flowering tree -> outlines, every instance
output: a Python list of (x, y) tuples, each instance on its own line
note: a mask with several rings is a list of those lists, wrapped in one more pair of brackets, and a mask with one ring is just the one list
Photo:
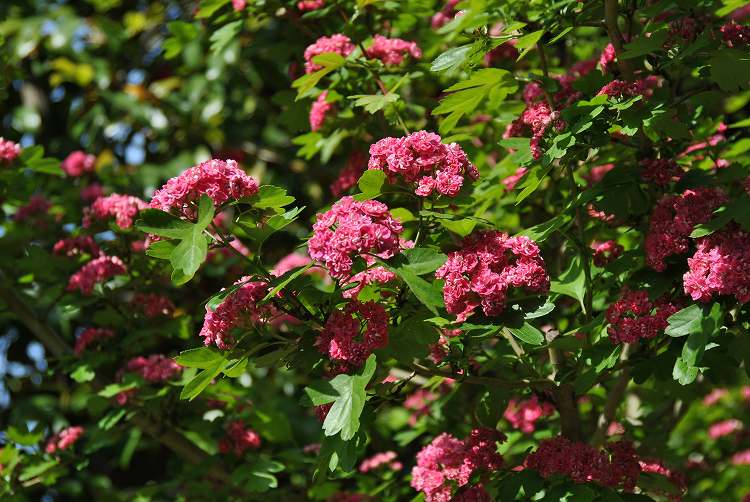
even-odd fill
[(314, 0), (258, 0), (29, 2), (10, 0), (0, 5), (2, 132), (0, 143), (2, 348), (0, 490), (4, 497), (101, 498), (374, 501), (602, 500), (748, 500), (750, 496), (750, 309), (750, 25), (750, 5), (744, 0), (447, 0)]

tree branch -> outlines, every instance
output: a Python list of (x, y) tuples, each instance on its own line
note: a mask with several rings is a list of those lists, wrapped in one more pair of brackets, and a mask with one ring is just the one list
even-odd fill
[[(617, 409), (621, 403), (630, 380), (631, 376), (631, 367), (625, 366), (621, 371), (619, 376), (609, 393), (603, 410), (598, 420), (597, 427), (592, 438), (592, 444), (599, 447), (604, 441), (608, 427), (615, 417)], [(625, 344), (620, 357), (620, 362), (625, 362), (629, 357), (638, 348), (630, 344)]]
[(605, 19), (605, 23), (609, 38), (614, 48), (617, 59), (617, 64), (624, 79), (628, 81), (632, 81), (634, 77), (633, 72), (628, 62), (624, 60), (620, 57), (623, 52), (623, 37), (618, 24), (618, 0), (605, 0), (604, 9)]

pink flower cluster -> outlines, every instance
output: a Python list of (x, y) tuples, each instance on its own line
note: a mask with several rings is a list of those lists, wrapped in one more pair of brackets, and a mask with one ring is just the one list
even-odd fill
[(90, 295), (93, 291), (95, 285), (103, 282), (117, 275), (127, 274), (127, 268), (120, 258), (113, 256), (109, 256), (103, 255), (87, 263), (78, 271), (70, 277), (67, 287), (67, 291), (73, 291), (78, 290), (84, 295)]
[(474, 429), (466, 439), (460, 440), (448, 433), (440, 434), (417, 454), (417, 463), (412, 472), (411, 487), (424, 493), (426, 502), (450, 502), (452, 498), (454, 487), (460, 488), (468, 484), (474, 474), (480, 471), (495, 471), (502, 467), (503, 457), (497, 453), (496, 442), (505, 440), (505, 436), (497, 431), (490, 429)]
[(314, 132), (319, 130), (323, 126), (327, 113), (331, 111), (334, 105), (326, 101), (328, 95), (328, 91), (323, 91), (317, 98), (315, 102), (312, 104), (309, 115), (309, 121), (311, 129)]
[(98, 257), (100, 254), (100, 249), (92, 237), (87, 235), (83, 235), (81, 236), (69, 237), (56, 242), (53, 247), (53, 255), (72, 257), (86, 253), (94, 257)]
[(18, 209), (14, 215), (14, 220), (17, 222), (22, 222), (28, 220), (33, 217), (47, 214), (47, 213), (51, 206), (51, 202), (42, 195), (38, 194), (34, 194), (29, 199), (28, 203), (18, 208)]
[[(684, 493), (687, 489), (687, 481), (683, 473), (667, 468), (661, 460), (657, 459), (640, 459), (639, 464), (641, 472), (658, 474), (664, 477), (677, 488), (680, 493)], [(673, 501), (680, 501), (682, 497), (678, 494), (670, 493), (662, 493), (668, 498)]]
[(682, 177), (683, 173), (682, 169), (673, 159), (643, 159), (640, 163), (642, 168), (641, 177), (646, 181), (650, 181), (657, 185), (665, 185), (678, 180)]
[(607, 73), (611, 70), (614, 65), (616, 61), (616, 52), (614, 47), (610, 42), (602, 52), (598, 61), (598, 65), (603, 73)]
[(601, 164), (603, 165), (594, 166), (590, 169), (589, 173), (583, 175), (583, 178), (586, 179), (590, 186), (601, 182), (606, 175), (608, 173), (616, 167), (613, 163)]
[(620, 299), (610, 305), (606, 312), (606, 318), (609, 324), (608, 334), (612, 343), (632, 343), (642, 339), (651, 339), (662, 333), (667, 326), (667, 318), (682, 308), (677, 304), (673, 303), (666, 297), (662, 297), (653, 302), (649, 300), (648, 293), (643, 290), (625, 290)]
[(304, 52), (305, 66), (305, 72), (308, 74), (313, 73), (323, 68), (312, 61), (318, 55), (326, 53), (335, 53), (340, 55), (345, 58), (354, 51), (355, 47), (349, 38), (342, 34), (335, 34), (329, 37), (324, 36), (317, 39), (316, 42), (307, 47)]
[(529, 170), (525, 167), (519, 167), (513, 174), (506, 177), (501, 181), (505, 187), (507, 191), (511, 191), (515, 189), (516, 186)]
[(555, 411), (555, 407), (549, 402), (540, 402), (537, 396), (535, 395), (527, 400), (521, 400), (511, 399), (503, 415), (513, 428), (528, 434), (533, 433), (536, 429), (536, 422), (541, 418), (551, 416)]
[(464, 321), (480, 304), (484, 313), (489, 316), (497, 316), (504, 310), (505, 302), (511, 288), (523, 288), (531, 292), (544, 293), (548, 292), (550, 280), (546, 270), (544, 261), (535, 242), (524, 236), (510, 237), (506, 234), (496, 231), (482, 231), (465, 238), (460, 250), (449, 253), (446, 263), (436, 271), (436, 278), (446, 279), (443, 293), (447, 311), (452, 314), (456, 314), (459, 321)]
[(549, 104), (545, 101), (540, 101), (528, 105), (520, 117), (515, 120), (511, 123), (503, 134), (503, 138), (507, 138), (525, 135), (528, 128), (532, 135), (530, 146), (534, 159), (537, 160), (541, 159), (543, 152), (541, 146), (542, 138), (551, 124), (558, 131), (563, 129), (565, 125), (563, 121), (559, 119), (559, 113), (556, 111), (553, 112)]
[(668, 40), (665, 45), (669, 46), (674, 42), (680, 40), (690, 42), (694, 40), (701, 30), (701, 26), (695, 17), (686, 16), (669, 22)]
[(700, 238), (697, 242), (697, 248), (695, 254), (687, 260), (689, 269), (683, 276), (683, 282), (685, 293), (689, 295), (695, 300), (708, 303), (715, 295), (734, 295), (738, 302), (743, 303), (750, 301), (750, 234), (738, 228), (731, 228)]
[(416, 194), (425, 198), (435, 191), (442, 195), (455, 196), (462, 188), (465, 175), (474, 180), (478, 179), (479, 173), (457, 143), (443, 144), (439, 135), (425, 131), (419, 131), (400, 138), (387, 137), (370, 146), (368, 168), (382, 170), (387, 175), (389, 182), (394, 183), (399, 176), (407, 183), (417, 183)]
[(230, 159), (225, 161), (213, 159), (186, 170), (178, 176), (170, 179), (162, 188), (154, 192), (151, 202), (150, 207), (169, 212), (175, 210), (181, 215), (191, 219), (196, 213), (195, 206), (203, 193), (211, 198), (215, 206), (219, 206), (230, 200), (235, 200), (255, 195), (258, 191), (258, 182), (239, 168), (236, 161)]
[(77, 355), (81, 355), (86, 349), (90, 345), (99, 340), (107, 338), (112, 338), (115, 334), (113, 330), (106, 328), (87, 328), (79, 334), (75, 341), (74, 352)]
[(741, 47), (750, 44), (750, 26), (740, 25), (734, 21), (730, 21), (721, 27), (720, 31), (721, 31), (723, 40), (726, 45), (730, 47)]
[(138, 374), (145, 380), (152, 383), (161, 382), (168, 380), (180, 373), (184, 369), (172, 359), (161, 354), (153, 354), (146, 357), (140, 356), (133, 358), (126, 363), (125, 371)]
[(729, 395), (729, 391), (725, 388), (716, 388), (704, 397), (702, 401), (703, 405), (708, 406), (713, 406), (717, 404), (721, 400), (725, 397)]
[(131, 301), (134, 307), (141, 311), (145, 317), (151, 319), (159, 317), (171, 317), (175, 310), (175, 306), (169, 298), (155, 293), (136, 293)]
[(241, 420), (235, 420), (230, 422), (226, 430), (226, 435), (219, 443), (218, 448), (220, 453), (225, 454), (232, 452), (237, 456), (241, 456), (249, 449), (258, 449), (261, 445), (261, 439), (258, 433), (251, 428), (247, 428)]
[(420, 388), (411, 394), (404, 400), (403, 407), (408, 410), (413, 411), (408, 420), (409, 425), (415, 426), (420, 417), (429, 415), (430, 411), (430, 405), (439, 398), (439, 395), (427, 389)]
[(2, 137), (0, 137), (0, 163), (9, 164), (13, 162), (21, 153), (21, 149), (20, 145), (9, 140), (6, 140)]
[(613, 240), (609, 240), (604, 242), (592, 242), (591, 246), (590, 246), (593, 251), (593, 261), (596, 266), (600, 267), (604, 267), (606, 266), (620, 256), (624, 250), (624, 247)]
[(601, 88), (597, 95), (606, 95), (615, 98), (640, 96), (649, 97), (653, 94), (653, 90), (659, 85), (660, 81), (658, 77), (652, 75), (645, 78), (629, 82), (621, 80), (614, 80)]
[(88, 154), (79, 150), (71, 153), (62, 161), (61, 166), (62, 170), (69, 176), (74, 177), (79, 177), (87, 173), (93, 172), (95, 168), (96, 158), (94, 155)]
[(459, 2), (461, 0), (447, 0), (447, 1), (441, 10), (434, 14), (431, 19), (431, 27), (434, 29), (440, 28), (449, 22), (456, 16), (457, 12), (455, 7)]
[(380, 35), (375, 35), (372, 45), (366, 49), (366, 55), (368, 58), (381, 60), (386, 65), (398, 65), (402, 63), (407, 55), (415, 59), (420, 59), (423, 53), (416, 43), (397, 38), (387, 38)]
[(116, 194), (110, 195), (96, 199), (92, 205), (84, 210), (83, 221), (83, 225), (86, 229), (96, 220), (105, 220), (111, 217), (115, 218), (115, 223), (121, 228), (126, 229), (131, 228), (134, 220), (140, 211), (148, 207), (146, 203), (135, 196)]
[(702, 188), (689, 189), (678, 195), (665, 195), (657, 204), (652, 213), (645, 241), (646, 262), (648, 266), (660, 272), (666, 269), (665, 259), (673, 255), (686, 253), (689, 249), (689, 236), (696, 225), (708, 222), (712, 217), (714, 210), (727, 201), (725, 193), (720, 188)]
[(373, 254), (385, 259), (392, 257), (400, 251), (399, 235), (403, 230), (402, 224), (391, 216), (386, 205), (375, 200), (357, 201), (347, 195), (333, 205), (329, 211), (317, 214), (317, 220), (313, 227), (313, 235), (308, 243), (308, 251), (311, 258), (325, 265), (328, 269), (331, 276), (338, 279), (345, 279), (349, 278), (355, 257)]
[(45, 453), (52, 454), (59, 451), (67, 449), (70, 447), (82, 437), (85, 431), (84, 427), (76, 426), (72, 426), (61, 430), (61, 431), (51, 437), (48, 441), (45, 448)]
[[(341, 282), (343, 287), (352, 284), (356, 285), (342, 292), (343, 298), (356, 298), (364, 287), (370, 284), (377, 284), (384, 285), (397, 279), (397, 275), (384, 267), (380, 266), (370, 267)], [(369, 256), (364, 259), (370, 266), (374, 260)]]
[(91, 203), (100, 197), (104, 197), (104, 189), (100, 183), (91, 183), (84, 186), (80, 189), (80, 196), (81, 200), (87, 203)]
[(325, 5), (325, 0), (301, 0), (297, 2), (297, 9), (302, 12), (317, 10), (323, 8)]
[(374, 350), (387, 346), (388, 341), (388, 328), (389, 316), (383, 307), (378, 303), (371, 301), (363, 303), (351, 299), (343, 309), (333, 312), (328, 319), (316, 343), (318, 350), (327, 355), (344, 370), (360, 366)]
[(587, 483), (592, 482), (612, 488), (621, 487), (627, 491), (632, 491), (641, 469), (638, 462), (638, 458), (632, 443), (625, 441), (610, 443), (605, 446), (606, 450), (599, 450), (585, 443), (571, 441), (561, 436), (543, 440), (535, 451), (528, 456), (525, 462), (526, 467), (537, 471), (542, 477), (547, 478), (557, 475), (565, 476), (577, 483)]
[(359, 179), (366, 169), (367, 161), (365, 154), (358, 150), (354, 150), (349, 157), (345, 165), (340, 172), (336, 180), (331, 184), (330, 189), (333, 196), (339, 198), (345, 192), (356, 185)]
[(269, 319), (274, 316), (275, 312), (272, 306), (268, 305), (260, 306), (256, 304), (267, 295), (268, 289), (267, 282), (249, 281), (249, 276), (238, 280), (235, 285), (242, 284), (237, 290), (231, 293), (212, 311), (207, 304), (204, 323), (199, 335), (204, 338), (204, 345), (214, 345), (223, 350), (228, 349), (233, 340), (231, 332), (234, 328), (242, 328)]
[(713, 424), (709, 427), (708, 432), (709, 438), (716, 439), (726, 436), (743, 429), (743, 423), (736, 419), (728, 419)]
[(366, 473), (385, 466), (388, 469), (396, 471), (401, 470), (403, 466), (401, 462), (397, 461), (397, 454), (393, 451), (387, 451), (378, 453), (362, 461), (358, 469), (362, 473)]
[(731, 463), (734, 465), (750, 465), (750, 449), (749, 449), (738, 452), (731, 457)]

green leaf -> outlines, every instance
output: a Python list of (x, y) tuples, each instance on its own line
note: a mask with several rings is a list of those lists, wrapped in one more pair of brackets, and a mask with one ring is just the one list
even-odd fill
[(304, 390), (307, 397), (314, 406), (324, 405), (335, 401), (339, 395), (336, 389), (327, 381), (316, 381), (308, 385)]
[(711, 79), (718, 84), (721, 89), (726, 92), (737, 92), (741, 90), (750, 88), (750, 54), (746, 51), (729, 48), (723, 48), (715, 52), (708, 62), (711, 67)]
[(60, 167), (60, 160), (53, 158), (35, 158), (26, 163), (27, 167), (37, 172), (45, 174), (49, 174), (57, 176), (63, 176), (64, 174)]
[(182, 50), (185, 45), (194, 40), (198, 35), (198, 28), (193, 24), (181, 21), (172, 21), (166, 24), (168, 30), (172, 35), (164, 41), (163, 46), (165, 51), (164, 55), (166, 59), (171, 59), (177, 56)]
[(146, 250), (146, 255), (154, 258), (168, 260), (175, 247), (174, 243), (170, 241), (163, 240), (161, 241), (152, 242)]
[(508, 327), (507, 330), (517, 338), (526, 343), (533, 345), (542, 345), (545, 340), (544, 334), (537, 328), (527, 322), (524, 322), (523, 326), (519, 328)]
[(50, 469), (59, 464), (59, 460), (51, 460), (33, 464), (25, 468), (21, 473), (18, 478), (21, 482), (30, 480), (41, 475)]
[(200, 267), (207, 257), (208, 242), (206, 237), (196, 225), (188, 238), (184, 239), (175, 247), (170, 256), (170, 261), (173, 267), (177, 271), (181, 271), (185, 278), (184, 282), (190, 280)]
[(447, 70), (452, 70), (460, 68), (466, 60), (473, 47), (473, 43), (461, 46), (452, 48), (439, 55), (431, 64), (430, 70), (433, 72), (439, 72)]
[(537, 30), (521, 37), (517, 39), (515, 47), (520, 51), (520, 53), (516, 61), (520, 61), (537, 43), (542, 37), (545, 31), (543, 30)]
[(136, 388), (137, 384), (136, 382), (130, 382), (126, 383), (110, 384), (96, 394), (100, 396), (107, 398), (113, 397), (122, 392)]
[(169, 213), (156, 209), (149, 208), (140, 212), (140, 218), (136, 223), (136, 227), (143, 232), (173, 239), (182, 239), (189, 233), (193, 226), (191, 222), (179, 218)]
[(544, 168), (537, 166), (530, 170), (527, 174), (525, 178), (519, 186), (522, 190), (516, 197), (515, 205), (519, 204), (534, 192), (535, 192), (543, 180), (551, 170), (553, 167), (551, 164)]
[(41, 427), (36, 431), (27, 431), (25, 425), (21, 427), (25, 430), (22, 430), (13, 426), (9, 426), (6, 432), (7, 439), (15, 443), (26, 446), (29, 446), (37, 444), (43, 436), (44, 432)]
[(353, 99), (355, 100), (353, 104), (356, 107), (364, 107), (367, 112), (371, 114), (374, 114), (383, 109), (389, 104), (394, 103), (400, 99), (400, 95), (390, 92), (384, 95), (380, 94), (370, 95), (356, 95), (348, 96), (349, 99)]
[(561, 214), (549, 220), (526, 229), (516, 235), (525, 236), (537, 242), (541, 242), (545, 240), (555, 231), (567, 223), (571, 218), (564, 214)]
[(180, 366), (187, 367), (203, 368), (203, 369), (211, 367), (224, 358), (224, 354), (214, 347), (200, 347), (183, 351), (176, 357), (174, 359)]
[(584, 270), (578, 255), (573, 257), (570, 265), (566, 271), (561, 274), (557, 281), (551, 281), (550, 291), (572, 297), (578, 300), (585, 314), (585, 307), (584, 300), (586, 287)]
[(253, 206), (260, 209), (274, 208), (281, 208), (295, 201), (295, 197), (287, 195), (287, 190), (281, 187), (269, 185), (264, 185), (259, 188), (258, 194), (256, 195), (257, 199), (253, 204)]
[(444, 306), (442, 294), (440, 290), (436, 288), (433, 284), (419, 277), (410, 269), (400, 267), (398, 268), (387, 267), (392, 271), (398, 275), (406, 284), (418, 300), (423, 304), (432, 312), (437, 315), (437, 308)]
[(640, 36), (634, 39), (632, 42), (625, 45), (624, 50), (619, 56), (622, 59), (629, 59), (634, 58), (655, 52), (659, 52), (663, 50), (663, 46), (668, 37), (668, 30), (660, 30), (653, 33), (648, 37), (644, 36)]
[(441, 122), (440, 129), (441, 134), (449, 132), (465, 114), (472, 113), (485, 98), (489, 98), (494, 103), (502, 101), (510, 94), (516, 91), (518, 86), (513, 74), (505, 70), (493, 68), (486, 68), (477, 71), (467, 80), (458, 83), (444, 90), (445, 93), (449, 93), (432, 112), (433, 115), (449, 115)]
[(296, 268), (285, 273), (281, 276), (275, 279), (271, 285), (273, 286), (262, 300), (264, 302), (274, 297), (285, 287), (308, 270), (315, 264), (310, 263), (305, 266)]
[(232, 41), (236, 39), (244, 21), (243, 20), (239, 20), (227, 24), (212, 33), (210, 37), (211, 45), (211, 52), (215, 54), (224, 50)]
[(404, 250), (403, 254), (405, 255), (409, 263), (401, 266), (417, 275), (423, 275), (434, 271), (444, 264), (447, 259), (447, 255), (440, 253), (436, 248), (429, 248), (422, 247)]
[(241, 480), (243, 481), (242, 487), (251, 492), (265, 492), (273, 488), (278, 488), (278, 481), (274, 474), (283, 471), (284, 465), (278, 462), (268, 459), (262, 458), (247, 466), (240, 467), (236, 472), (242, 472)]
[(472, 233), (477, 224), (477, 220), (469, 218), (465, 218), (453, 220), (444, 218), (439, 220), (439, 223), (445, 228), (457, 234), (462, 237), (465, 237)]
[(292, 87), (297, 89), (297, 94), (296, 101), (305, 96), (310, 90), (314, 88), (323, 77), (341, 67), (345, 64), (345, 59), (340, 55), (336, 53), (324, 53), (313, 57), (312, 62), (323, 68), (313, 73), (304, 75), (293, 82)]
[(84, 364), (77, 367), (75, 371), (70, 375), (72, 379), (79, 383), (83, 383), (91, 381), (95, 378), (95, 373), (88, 365)]
[(359, 429), (360, 423), (360, 417), (363, 410), (366, 398), (365, 388), (374, 374), (376, 366), (376, 357), (373, 353), (368, 358), (361, 372), (355, 375), (342, 374), (335, 377), (330, 383), (338, 395), (326, 417), (323, 427), (326, 436), (333, 436), (339, 433), (342, 440), (347, 441), (353, 438)]
[(221, 373), (227, 363), (227, 361), (222, 358), (211, 365), (199, 373), (184, 386), (180, 395), (180, 399), (186, 399), (191, 400), (198, 396), (211, 382), (215, 378)]
[(670, 316), (667, 320), (669, 324), (664, 333), (672, 337), (680, 337), (689, 335), (696, 332), (701, 331), (703, 319), (703, 310), (698, 304), (693, 304)]
[(386, 180), (386, 175), (382, 170), (376, 169), (367, 169), (358, 180), (358, 186), (362, 193), (369, 198), (373, 198), (381, 193), (382, 187)]

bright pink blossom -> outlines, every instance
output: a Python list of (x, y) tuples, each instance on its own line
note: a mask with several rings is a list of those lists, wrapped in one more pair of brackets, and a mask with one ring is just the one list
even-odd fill
[(232, 6), (234, 11), (239, 12), (245, 9), (247, 5), (247, 0), (232, 0)]
[(427, 389), (422, 389), (420, 388), (411, 394), (404, 400), (403, 407), (408, 410), (413, 411), (408, 421), (413, 428), (421, 417), (429, 415), (430, 411), (430, 405), (439, 398), (439, 395)]
[(79, 177), (84, 174), (93, 172), (95, 168), (96, 158), (94, 155), (88, 154), (79, 150), (71, 153), (65, 158), (61, 164), (61, 168), (68, 176), (75, 177)]
[(433, 15), (431, 19), (431, 27), (434, 29), (440, 28), (449, 22), (455, 17), (458, 12), (455, 7), (459, 2), (461, 0), (447, 0), (442, 9)]
[(184, 369), (172, 359), (161, 354), (153, 354), (146, 357), (140, 356), (130, 359), (127, 363), (124, 369), (125, 372), (135, 373), (139, 375), (145, 380), (152, 383), (161, 382), (168, 380), (179, 374)]
[(620, 256), (624, 250), (624, 247), (613, 240), (610, 240), (602, 242), (592, 242), (591, 246), (590, 246), (593, 251), (593, 261), (596, 266), (600, 267), (604, 267), (606, 266)]
[(315, 102), (312, 104), (309, 115), (309, 120), (311, 131), (318, 131), (323, 125), (327, 114), (333, 109), (334, 105), (331, 103), (327, 102), (328, 91), (323, 91), (317, 98)]
[(347, 196), (338, 201), (328, 212), (317, 214), (317, 220), (313, 227), (313, 235), (308, 244), (308, 251), (311, 258), (327, 267), (331, 276), (338, 279), (347, 279), (350, 275), (354, 258), (368, 254), (374, 254), (386, 260), (401, 251), (398, 235), (404, 230), (401, 224), (391, 216), (386, 205), (375, 200), (357, 201)]
[(87, 328), (78, 335), (75, 341), (74, 352), (77, 355), (81, 355), (86, 349), (90, 345), (99, 340), (107, 338), (112, 338), (115, 334), (113, 330), (106, 328)]
[(660, 81), (658, 77), (652, 75), (645, 78), (629, 82), (621, 80), (614, 80), (603, 87), (596, 95), (605, 95), (617, 98), (623, 97), (627, 98), (637, 96), (649, 97), (653, 94), (653, 90), (659, 85)]
[(316, 343), (318, 349), (344, 370), (361, 365), (372, 352), (387, 345), (389, 316), (382, 306), (372, 301), (362, 303), (352, 300), (341, 310), (337, 310), (330, 315)]
[(146, 203), (140, 199), (129, 195), (114, 194), (107, 196), (98, 198), (90, 207), (84, 210), (83, 221), (83, 226), (86, 228), (92, 225), (95, 220), (105, 220), (109, 218), (114, 218), (116, 223), (120, 228), (127, 229), (132, 227), (134, 220), (140, 211), (148, 207)]
[(271, 305), (257, 305), (268, 293), (268, 283), (256, 281), (249, 281), (250, 277), (244, 277), (235, 282), (235, 286), (240, 285), (240, 287), (226, 296), (222, 302), (213, 311), (207, 303), (204, 323), (199, 335), (204, 338), (204, 345), (215, 345), (221, 349), (228, 349), (233, 340), (232, 329), (241, 328), (255, 324), (268, 321), (278, 314)]
[(72, 426), (61, 430), (61, 431), (51, 437), (48, 441), (45, 448), (45, 453), (52, 454), (69, 448), (83, 436), (85, 429), (79, 426)]
[(397, 38), (387, 38), (380, 35), (375, 35), (372, 45), (366, 49), (366, 55), (368, 58), (381, 60), (386, 65), (398, 65), (402, 63), (407, 55), (415, 59), (421, 59), (422, 52), (415, 42), (408, 41)]
[(58, 256), (64, 256), (71, 257), (84, 254), (88, 254), (94, 258), (100, 256), (100, 249), (92, 237), (87, 235), (82, 235), (80, 236), (70, 237), (57, 241), (53, 247), (53, 253)]
[(678, 180), (682, 177), (683, 173), (682, 169), (673, 159), (643, 159), (640, 163), (642, 168), (641, 177), (646, 181), (650, 181), (657, 185), (665, 185)]
[(515, 173), (506, 177), (501, 181), (505, 187), (507, 191), (511, 191), (515, 189), (516, 186), (525, 175), (528, 171), (528, 169), (524, 167), (518, 167)]
[(132, 303), (135, 308), (143, 313), (144, 316), (150, 319), (161, 317), (171, 317), (175, 310), (175, 305), (169, 298), (155, 293), (136, 293), (132, 299)]
[(534, 432), (536, 428), (536, 422), (541, 418), (549, 416), (555, 412), (555, 408), (551, 403), (544, 401), (540, 402), (537, 396), (535, 395), (530, 398), (525, 400), (521, 400), (511, 399), (503, 415), (513, 428), (521, 431), (527, 434)]
[(722, 399), (729, 394), (728, 390), (724, 388), (718, 388), (713, 390), (703, 398), (702, 403), (706, 406), (712, 406), (718, 403)]
[(625, 290), (620, 299), (610, 305), (606, 312), (606, 318), (609, 324), (608, 333), (612, 343), (632, 343), (642, 339), (648, 340), (658, 336), (668, 325), (667, 318), (680, 310), (681, 306), (672, 302), (666, 297), (662, 297), (654, 301), (649, 300), (648, 293), (643, 290)]
[(345, 192), (357, 185), (358, 180), (367, 168), (367, 156), (359, 150), (354, 150), (349, 157), (345, 165), (340, 172), (336, 180), (331, 184), (330, 189), (333, 196), (339, 198)]
[[(375, 284), (384, 285), (397, 279), (397, 275), (393, 272), (381, 266), (372, 266), (364, 270), (343, 281), (340, 285), (345, 286), (352, 284), (356, 285), (342, 292), (343, 298), (356, 298), (364, 287), (370, 284)], [(367, 257), (366, 262), (375, 261), (371, 258)]]
[(354, 51), (355, 47), (349, 38), (342, 34), (335, 34), (329, 37), (319, 37), (316, 42), (306, 48), (304, 53), (305, 65), (305, 72), (310, 74), (323, 68), (312, 61), (315, 56), (326, 53), (335, 53), (340, 55), (345, 58)]
[(616, 52), (614, 47), (610, 42), (604, 49), (598, 61), (598, 64), (602, 72), (606, 73), (610, 72), (616, 61)]
[(738, 452), (731, 457), (731, 463), (734, 465), (750, 465), (750, 449), (749, 449)]
[(645, 240), (646, 264), (657, 271), (662, 271), (666, 269), (665, 259), (672, 255), (683, 254), (689, 251), (689, 236), (696, 225), (707, 222), (712, 218), (714, 210), (727, 201), (727, 197), (721, 189), (700, 187), (695, 189), (689, 189), (678, 195), (666, 195), (660, 199), (652, 213), (647, 234)]
[(323, 8), (325, 5), (325, 0), (301, 0), (297, 2), (297, 9), (302, 12), (317, 10)]
[(219, 443), (218, 448), (220, 453), (225, 454), (232, 452), (237, 456), (241, 456), (249, 449), (255, 450), (261, 446), (261, 439), (259, 434), (251, 428), (246, 427), (242, 421), (238, 420), (234, 420), (227, 425), (226, 435)]
[(448, 196), (455, 196), (460, 191), (467, 176), (473, 180), (478, 179), (479, 173), (469, 160), (461, 147), (457, 143), (443, 144), (439, 135), (425, 131), (419, 131), (400, 138), (387, 137), (370, 146), (368, 168), (384, 171), (389, 181), (393, 183), (399, 178), (407, 183), (418, 185), (414, 193), (425, 198), (434, 192)]
[(695, 300), (703, 302), (711, 301), (715, 295), (733, 295), (740, 304), (750, 301), (750, 234), (738, 228), (729, 228), (698, 239), (696, 253), (687, 260), (689, 269), (683, 276), (683, 282), (685, 293), (689, 295)]
[(366, 473), (370, 471), (375, 470), (381, 467), (385, 467), (391, 470), (398, 471), (403, 467), (401, 462), (397, 461), (397, 454), (393, 451), (387, 451), (385, 452), (381, 452), (363, 460), (358, 469), (362, 473)]
[(117, 275), (122, 275), (127, 273), (127, 268), (120, 258), (113, 256), (101, 256), (83, 265), (81, 269), (71, 276), (68, 282), (67, 291), (73, 291), (78, 290), (84, 295), (90, 295), (93, 291), (95, 285), (104, 282)]
[(613, 163), (604, 164), (592, 167), (589, 173), (583, 175), (583, 178), (587, 180), (590, 186), (601, 182), (608, 172), (609, 172), (616, 167)]
[(296, 268), (306, 266), (311, 263), (312, 260), (307, 256), (299, 253), (290, 253), (284, 257), (276, 264), (271, 272), (273, 276), (279, 277), (288, 272)]
[(534, 103), (529, 104), (520, 117), (509, 124), (504, 133), (503, 138), (522, 136), (526, 135), (526, 131), (529, 130), (532, 136), (530, 146), (534, 159), (537, 160), (541, 159), (543, 152), (541, 145), (543, 137), (550, 126), (552, 126), (559, 131), (565, 127), (565, 123), (559, 117), (559, 112), (553, 111), (547, 101), (539, 101)]
[[(687, 481), (683, 473), (667, 468), (661, 460), (650, 458), (643, 458), (639, 460), (640, 472), (657, 474), (664, 477), (677, 488), (680, 494), (684, 493), (687, 489)], [(678, 494), (667, 492), (668, 493), (661, 493), (674, 502), (681, 500), (681, 496)]]
[(506, 300), (512, 289), (519, 288), (538, 293), (546, 293), (549, 288), (549, 278), (538, 246), (531, 240), (524, 236), (510, 237), (507, 234), (495, 231), (484, 231), (473, 234), (464, 239), (461, 249), (449, 253), (446, 263), (436, 271), (436, 277), (445, 281), (443, 294), (447, 311), (456, 315), (459, 321), (464, 321), (479, 305), (487, 316), (497, 316), (503, 312)]
[(9, 140), (6, 140), (2, 137), (0, 137), (0, 164), (10, 164), (20, 155), (21, 151), (20, 145)]
[(743, 426), (742, 422), (736, 419), (730, 419), (722, 421), (713, 424), (709, 427), (708, 432), (709, 437), (713, 439), (717, 439), (731, 434), (737, 431), (742, 430)]
[(411, 487), (424, 493), (426, 502), (451, 502), (455, 486), (459, 488), (466, 486), (476, 472), (499, 470), (504, 460), (497, 452), (496, 442), (505, 440), (505, 436), (497, 431), (490, 429), (474, 429), (466, 439), (460, 440), (447, 433), (440, 434), (417, 454), (417, 463), (412, 472)]
[(258, 184), (256, 180), (248, 175), (238, 167), (237, 162), (231, 159), (226, 161), (212, 159), (186, 170), (178, 176), (170, 179), (162, 188), (154, 192), (150, 206), (167, 212), (175, 211), (179, 214), (188, 218), (193, 218), (197, 212), (196, 208), (201, 195), (206, 195), (211, 198), (215, 206), (220, 206), (226, 202), (252, 196), (258, 192)]

